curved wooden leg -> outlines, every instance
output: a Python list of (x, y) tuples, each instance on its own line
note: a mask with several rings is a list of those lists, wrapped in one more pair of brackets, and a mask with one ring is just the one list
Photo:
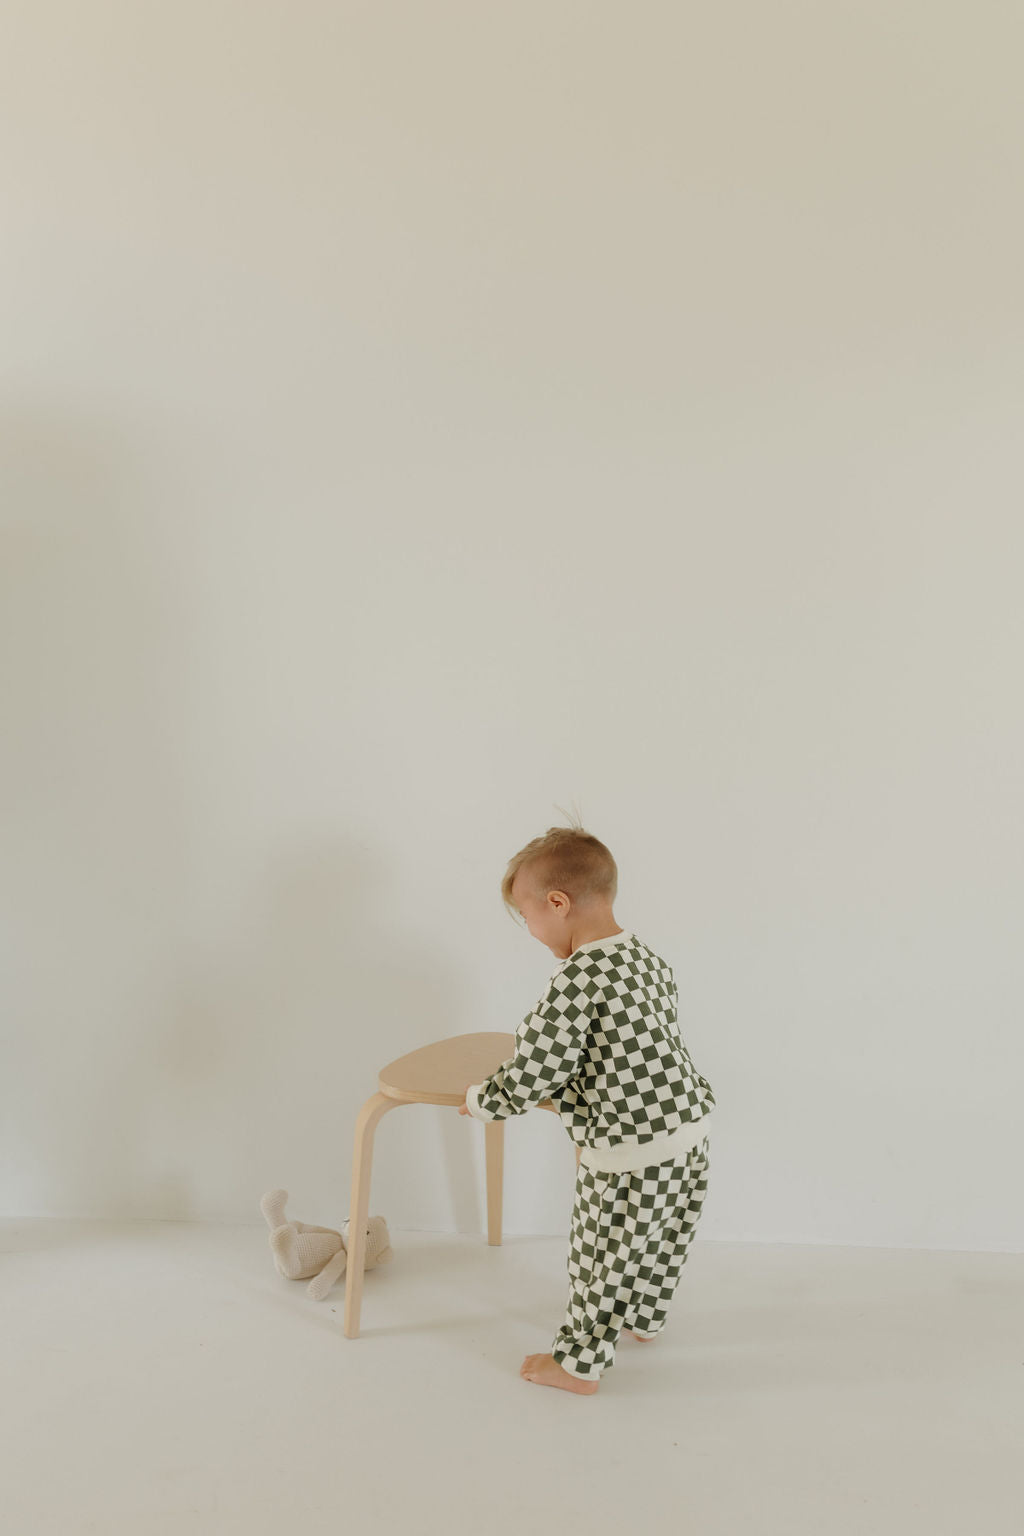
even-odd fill
[(355, 1129), (345, 1277), (344, 1334), (345, 1338), (358, 1338), (362, 1295), (374, 1133), (378, 1122), (386, 1112), (411, 1101), (392, 1098), (378, 1091), (365, 1102), (358, 1115)]
[(488, 1234), (488, 1245), (500, 1247), (502, 1238), (503, 1162), (505, 1120), (486, 1121), (484, 1126), (485, 1140), (486, 1189)]

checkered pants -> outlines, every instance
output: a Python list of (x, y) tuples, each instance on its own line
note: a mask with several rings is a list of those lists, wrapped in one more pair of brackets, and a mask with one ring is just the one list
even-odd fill
[(613, 1364), (616, 1345), (623, 1327), (650, 1337), (662, 1331), (705, 1197), (709, 1162), (708, 1137), (683, 1157), (632, 1171), (609, 1174), (578, 1165), (567, 1263), (570, 1285), (565, 1319), (552, 1342), (551, 1355), (567, 1372), (594, 1381)]

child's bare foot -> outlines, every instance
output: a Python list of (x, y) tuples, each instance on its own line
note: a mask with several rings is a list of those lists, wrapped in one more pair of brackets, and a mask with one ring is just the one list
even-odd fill
[(654, 1342), (657, 1335), (646, 1337), (637, 1333), (632, 1330), (627, 1329), (623, 1331), (626, 1331), (641, 1342)]
[(520, 1370), (520, 1375), (532, 1383), (560, 1388), (580, 1394), (591, 1395), (597, 1392), (599, 1384), (598, 1380), (585, 1380), (565, 1371), (561, 1365), (556, 1362), (551, 1354), (532, 1354), (525, 1357)]

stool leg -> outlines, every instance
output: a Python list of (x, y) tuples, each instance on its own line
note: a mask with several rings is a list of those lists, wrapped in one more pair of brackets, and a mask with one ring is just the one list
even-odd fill
[(378, 1091), (364, 1103), (357, 1118), (355, 1130), (345, 1278), (344, 1337), (358, 1338), (363, 1283), (374, 1132), (377, 1124), (386, 1112), (410, 1101), (394, 1099)]
[(488, 1245), (500, 1247), (502, 1239), (504, 1120), (487, 1121), (484, 1126), (485, 1138), (486, 1191), (488, 1231)]

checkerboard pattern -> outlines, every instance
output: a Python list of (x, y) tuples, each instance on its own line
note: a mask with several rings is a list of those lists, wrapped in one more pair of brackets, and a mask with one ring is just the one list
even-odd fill
[(556, 1362), (573, 1375), (593, 1381), (614, 1364), (615, 1349), (623, 1327), (653, 1337), (663, 1328), (704, 1202), (709, 1164), (709, 1137), (683, 1157), (629, 1172), (605, 1173), (578, 1166), (568, 1254), (569, 1294), (564, 1322), (556, 1334), (550, 1351)]
[(677, 1024), (678, 995), (672, 968), (632, 932), (574, 952), (555, 968), (546, 991), (516, 1030), (514, 1054), (478, 1086), (471, 1109), (479, 1119), (494, 1120), (522, 1114), (549, 1097), (574, 1143), (600, 1149), (662, 1137), (709, 1113), (716, 1103), (710, 1085), (695, 1069)]

